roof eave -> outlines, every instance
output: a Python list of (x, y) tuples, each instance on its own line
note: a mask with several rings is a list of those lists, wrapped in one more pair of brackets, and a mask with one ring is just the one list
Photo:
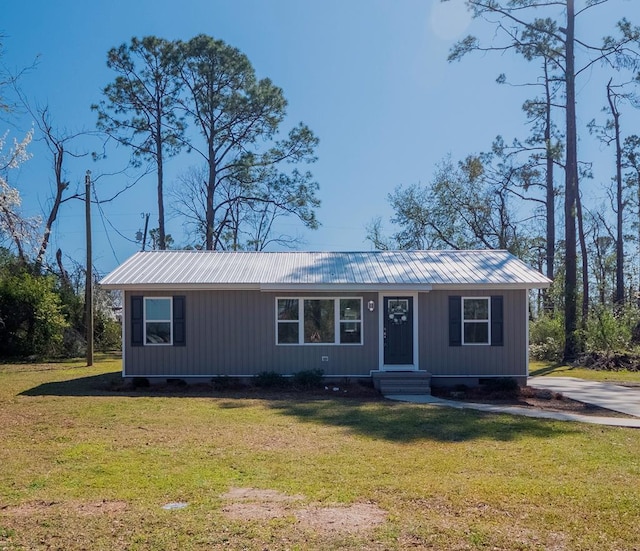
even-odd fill
[(218, 284), (196, 283), (142, 283), (132, 284), (110, 283), (100, 283), (98, 284), (102, 289), (109, 290), (136, 291), (191, 291), (214, 290), (260, 290), (260, 285), (255, 283), (239, 284)]
[(280, 283), (268, 284), (246, 283), (213, 284), (199, 283), (145, 283), (133, 284), (99, 283), (100, 287), (106, 290), (141, 291), (209, 291), (232, 290), (256, 290), (264, 292), (288, 292), (307, 291), (324, 292), (347, 291), (351, 292), (360, 291), (376, 292), (388, 290), (399, 291), (421, 291), (426, 292), (431, 290), (433, 286), (426, 284), (370, 284), (362, 283), (290, 284)]

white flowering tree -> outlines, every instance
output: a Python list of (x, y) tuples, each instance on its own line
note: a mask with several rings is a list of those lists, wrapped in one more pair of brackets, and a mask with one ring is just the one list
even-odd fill
[(0, 239), (10, 241), (16, 248), (18, 256), (23, 262), (27, 260), (25, 247), (33, 241), (34, 234), (40, 222), (38, 218), (28, 218), (23, 216), (21, 212), (21, 199), (19, 191), (9, 184), (9, 172), (17, 168), (31, 157), (27, 148), (33, 137), (33, 131), (30, 131), (20, 142), (14, 138), (12, 147), (5, 151), (8, 135), (8, 131), (0, 137)]

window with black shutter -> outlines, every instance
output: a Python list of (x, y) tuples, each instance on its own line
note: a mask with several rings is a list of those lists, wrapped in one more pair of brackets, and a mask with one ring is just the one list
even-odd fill
[(461, 338), (462, 332), (462, 310), (461, 308), (462, 296), (449, 296), (449, 346), (461, 346), (462, 342)]
[(503, 300), (503, 296), (475, 297), (449, 296), (449, 346), (481, 345), (504, 346)]
[(173, 346), (186, 346), (185, 313), (185, 296), (173, 296)]
[(157, 297), (131, 296), (131, 346), (152, 346), (156, 345), (173, 346), (186, 346), (186, 327), (185, 296), (163, 297)]
[(491, 346), (504, 346), (504, 334), (503, 311), (503, 296), (491, 296)]
[(144, 322), (143, 305), (143, 296), (131, 296), (131, 346), (142, 346), (144, 342), (144, 331), (143, 326)]

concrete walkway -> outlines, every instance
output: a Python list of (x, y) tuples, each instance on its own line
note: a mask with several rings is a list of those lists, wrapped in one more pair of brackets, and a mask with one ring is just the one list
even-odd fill
[(576, 421), (594, 424), (625, 427), (640, 428), (640, 388), (633, 388), (605, 383), (601, 383), (568, 377), (531, 377), (528, 382), (530, 386), (562, 393), (565, 397), (638, 417), (633, 419), (628, 418), (584, 415), (513, 406), (506, 406), (449, 400), (427, 395), (395, 395), (386, 397), (393, 400), (450, 407), (458, 409), (471, 409), (494, 413), (503, 413), (538, 418), (566, 421)]

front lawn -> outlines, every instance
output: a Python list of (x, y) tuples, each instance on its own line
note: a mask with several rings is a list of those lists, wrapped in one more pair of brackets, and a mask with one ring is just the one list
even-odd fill
[(624, 384), (636, 384), (640, 385), (640, 371), (618, 370), (606, 370), (590, 369), (585, 367), (557, 364), (551, 364), (541, 361), (535, 361), (530, 363), (530, 376), (551, 376), (574, 377), (588, 380)]
[(178, 389), (173, 393), (144, 390), (135, 392), (119, 390), (119, 361), (106, 358), (90, 369), (80, 364), (0, 365), (0, 549), (182, 550), (197, 549), (403, 549), (596, 550), (635, 549), (640, 538), (640, 430), (541, 420), (390, 402), (336, 392), (325, 397), (269, 393)]

